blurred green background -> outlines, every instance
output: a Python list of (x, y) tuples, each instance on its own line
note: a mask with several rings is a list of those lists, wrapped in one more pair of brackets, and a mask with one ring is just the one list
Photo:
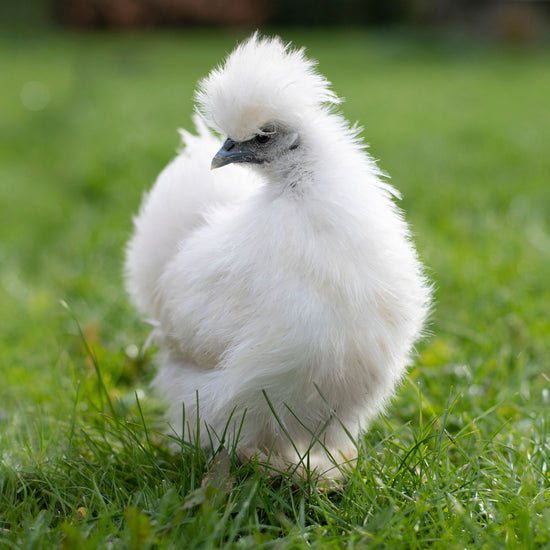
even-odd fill
[[(372, 22), (372, 26), (288, 27), (283, 22), (301, 23), (299, 10), (287, 14), (283, 0), (279, 10), (255, 15), (266, 22), (265, 32), (278, 32), (285, 39), (305, 47), (345, 100), (343, 111), (351, 121), (361, 121), (372, 154), (405, 197), (401, 202), (412, 225), (420, 253), (437, 288), (437, 303), (431, 329), (434, 335), (421, 345), (418, 366), (410, 375), (424, 384), (439, 410), (445, 405), (449, 388), (474, 385), (479, 390), (464, 407), (482, 408), (501, 399), (516, 399), (521, 388), (541, 407), (548, 374), (550, 233), (549, 227), (550, 51), (541, 31), (547, 9), (543, 4), (539, 14), (529, 2), (513, 33), (503, 13), (484, 25), (463, 22), (467, 7), (455, 14), (420, 9), (415, 3), (361, 4), (357, 19)], [(0, 40), (0, 263), (0, 358), (0, 433), (13, 434), (40, 410), (54, 423), (71, 413), (76, 380), (92, 374), (77, 333), (74, 315), (99, 356), (113, 392), (131, 391), (146, 382), (153, 368), (135, 356), (149, 332), (127, 301), (122, 282), (123, 252), (141, 196), (179, 147), (177, 128), (189, 127), (195, 84), (254, 28), (249, 23), (168, 19), (124, 24), (103, 14), (97, 21), (70, 20), (66, 13), (81, 2), (34, 2), (4, 7)], [(116, 4), (89, 1), (97, 14)], [(407, 416), (407, 406), (394, 414)], [(353, 1), (344, 6), (353, 13)], [(328, 14), (335, 4), (326, 3)]]

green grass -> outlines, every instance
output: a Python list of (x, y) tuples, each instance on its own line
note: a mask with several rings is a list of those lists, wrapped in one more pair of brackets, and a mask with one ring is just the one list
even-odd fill
[[(550, 349), (550, 154), (550, 49), (515, 50), (390, 33), (286, 31), (284, 37), (306, 45), (346, 102), (342, 109), (351, 120), (361, 120), (373, 154), (405, 196), (401, 203), (414, 230), (419, 250), (438, 289), (431, 337), (421, 344), (418, 357), (390, 410), (361, 441), (359, 463), (345, 485), (334, 491), (318, 491), (310, 480), (267, 479), (252, 465), (241, 467), (221, 456), (216, 464), (193, 447), (170, 453), (162, 433), (159, 406), (150, 399), (146, 385), (153, 371), (152, 353), (135, 355), (148, 334), (124, 295), (121, 273), (123, 250), (140, 197), (178, 146), (177, 127), (189, 125), (194, 85), (243, 34), (225, 32), (157, 34), (5, 34), (0, 40), (0, 306), (0, 548), (388, 548), (550, 548), (550, 424), (549, 403)], [(20, 101), (21, 88), (30, 80), (45, 83), (51, 98), (44, 110), (30, 112)]]

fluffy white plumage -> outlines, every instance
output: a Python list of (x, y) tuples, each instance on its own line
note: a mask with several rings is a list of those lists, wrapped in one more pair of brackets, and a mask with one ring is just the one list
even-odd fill
[[(355, 446), (345, 431), (355, 435), (383, 408), (402, 376), (425, 323), (431, 297), (404, 220), (393, 202), (394, 189), (380, 179), (380, 173), (349, 124), (330, 108), (339, 100), (302, 50), (293, 50), (276, 39), (252, 37), (241, 45), (200, 84), (197, 95), (200, 115), (196, 117), (198, 137), (183, 132), (184, 151), (164, 170), (143, 202), (127, 252), (127, 287), (140, 312), (156, 321), (155, 338), (160, 348), (158, 373), (154, 385), (167, 403), (170, 422), (176, 430), (193, 439), (197, 423), (231, 446), (240, 430), (238, 445), (274, 451), (293, 461), (309, 450), (311, 464), (329, 467), (325, 448), (338, 460), (355, 455)], [(209, 131), (204, 122), (228, 139), (225, 143)], [(211, 160), (220, 148), (213, 166), (233, 165), (211, 171)], [(185, 428), (182, 424), (182, 403), (185, 408)], [(210, 443), (202, 431), (202, 443)]]

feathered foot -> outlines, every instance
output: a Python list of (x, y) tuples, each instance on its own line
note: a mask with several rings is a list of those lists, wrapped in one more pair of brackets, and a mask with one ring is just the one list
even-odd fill
[(251, 463), (255, 464), (261, 474), (269, 478), (288, 476), (296, 481), (313, 480), (316, 484), (319, 490), (331, 490), (342, 486), (346, 471), (352, 467), (354, 460), (348, 460), (338, 465), (331, 462), (326, 458), (320, 459), (314, 456), (297, 463), (277, 453), (267, 454), (258, 448), (238, 447), (235, 453), (242, 464)]

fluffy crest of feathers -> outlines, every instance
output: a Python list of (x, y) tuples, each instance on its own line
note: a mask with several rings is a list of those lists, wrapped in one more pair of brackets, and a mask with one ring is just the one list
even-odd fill
[(256, 33), (232, 51), (224, 64), (213, 70), (208, 77), (201, 81), (196, 96), (199, 111), (211, 127), (236, 141), (244, 141), (261, 132), (265, 124), (275, 120), (299, 128), (302, 118), (311, 118), (312, 112), (342, 102), (329, 87), (330, 83), (316, 71), (316, 62), (307, 58), (303, 49), (294, 49), (277, 38), (265, 38)]

